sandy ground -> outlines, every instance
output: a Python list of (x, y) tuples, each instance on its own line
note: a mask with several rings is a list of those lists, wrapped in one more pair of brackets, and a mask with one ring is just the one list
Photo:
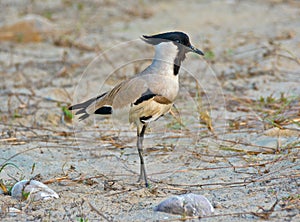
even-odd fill
[[(0, 178), (5, 186), (9, 187), (18, 180), (33, 178), (45, 183), (59, 194), (61, 198), (48, 201), (30, 202), (17, 200), (2, 194), (0, 198), (0, 220), (6, 221), (178, 221), (182, 216), (153, 212), (153, 207), (169, 196), (192, 192), (206, 196), (215, 208), (215, 214), (200, 220), (205, 221), (300, 221), (300, 163), (299, 159), (300, 113), (300, 2), (291, 0), (255, 1), (129, 1), (125, 4), (114, 0), (92, 1), (13, 1), (7, 0), (0, 3), (0, 26), (7, 26), (30, 14), (40, 15), (49, 21), (49, 27), (44, 23), (39, 29), (45, 28), (41, 40), (37, 33), (26, 35), (8, 36), (9, 41), (1, 41), (0, 48), (0, 118), (0, 167), (5, 166), (0, 172)], [(148, 65), (154, 50), (138, 39), (143, 34), (151, 34), (171, 30), (182, 30), (189, 34), (194, 45), (203, 50), (206, 54), (204, 58), (189, 54), (181, 69), (180, 76), (181, 92), (176, 102), (178, 110), (177, 119), (169, 114), (152, 124), (145, 139), (145, 154), (147, 170), (151, 181), (151, 188), (147, 189), (137, 183), (139, 164), (135, 143), (135, 131), (126, 122), (126, 117), (113, 116), (110, 120), (94, 116), (85, 122), (69, 121), (62, 108), (93, 96), (111, 87), (119, 81), (133, 75)], [(208, 130), (210, 116), (213, 130)], [(20, 210), (16, 213), (10, 212), (12, 208)], [(2, 28), (0, 40), (5, 34)]]

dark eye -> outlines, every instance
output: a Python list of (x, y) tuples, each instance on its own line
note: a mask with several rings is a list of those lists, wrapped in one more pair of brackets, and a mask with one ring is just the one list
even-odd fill
[(178, 40), (174, 40), (178, 43), (180, 43), (180, 40), (176, 39)]

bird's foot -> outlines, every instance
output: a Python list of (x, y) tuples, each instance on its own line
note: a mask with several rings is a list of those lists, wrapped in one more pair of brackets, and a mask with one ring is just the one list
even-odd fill
[(141, 173), (137, 182), (139, 183), (143, 183), (144, 181), (144, 183), (146, 187), (146, 188), (150, 188), (150, 184), (148, 183), (148, 179), (143, 175)]

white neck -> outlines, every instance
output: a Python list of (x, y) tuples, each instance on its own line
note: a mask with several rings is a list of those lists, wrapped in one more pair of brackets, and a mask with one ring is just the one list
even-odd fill
[(178, 47), (171, 42), (163, 42), (155, 46), (155, 55), (153, 60), (152, 63), (149, 68), (153, 70), (159, 70), (160, 73), (170, 75), (174, 75), (174, 62), (178, 52)]

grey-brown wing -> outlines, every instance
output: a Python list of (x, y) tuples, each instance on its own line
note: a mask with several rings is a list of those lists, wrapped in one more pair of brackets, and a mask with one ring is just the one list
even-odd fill
[(112, 114), (113, 111), (117, 109), (122, 109), (126, 107), (126, 106), (137, 105), (154, 97), (158, 95), (163, 96), (167, 98), (171, 101), (173, 101), (173, 97), (177, 95), (171, 92), (171, 97), (167, 96), (168, 88), (172, 89), (177, 87), (172, 87), (171, 83), (161, 75), (149, 74), (151, 75), (139, 75), (132, 78), (128, 80), (122, 82), (117, 85), (111, 90), (105, 93), (100, 96), (93, 98), (85, 102), (70, 107), (72, 110), (79, 109), (76, 114), (82, 114), (81, 119), (86, 119), (89, 115), (94, 113), (103, 115)]
[(121, 109), (127, 106), (129, 106), (144, 95), (147, 94), (151, 93), (151, 92), (148, 87), (147, 81), (146, 81), (142, 78), (137, 77), (124, 81), (117, 85), (111, 90), (106, 93), (103, 97), (98, 100), (97, 100), (87, 108), (87, 112), (91, 114), (92, 113), (96, 112), (103, 107), (112, 107), (113, 111), (115, 109)]

